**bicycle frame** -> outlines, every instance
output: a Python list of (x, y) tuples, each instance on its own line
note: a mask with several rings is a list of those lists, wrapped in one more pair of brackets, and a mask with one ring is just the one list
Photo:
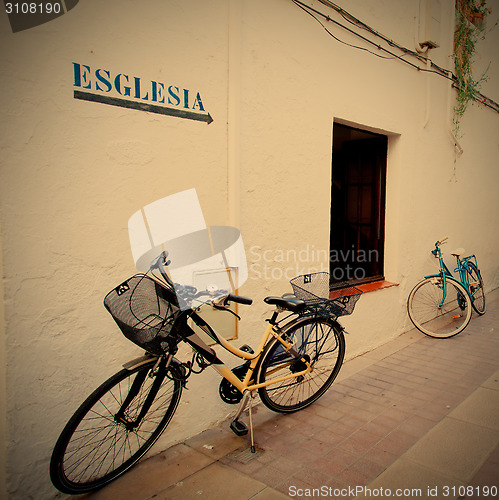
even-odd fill
[[(184, 339), (192, 348), (203, 356), (220, 375), (226, 379), (239, 390), (243, 394), (247, 391), (251, 392), (259, 388), (267, 386), (302, 376), (313, 371), (313, 368), (308, 361), (304, 359), (293, 349), (292, 345), (284, 340), (281, 334), (274, 331), (276, 312), (270, 321), (262, 337), (256, 353), (250, 353), (237, 348), (215, 332), (197, 313), (193, 312), (189, 314), (194, 323), (198, 326), (214, 340), (225, 349), (240, 358), (250, 362), (246, 375), (242, 381), (219, 359), (214, 350), (207, 345), (188, 325), (184, 326), (192, 333)], [(275, 338), (283, 345), (284, 349), (301, 361), (306, 365), (306, 369), (299, 372), (294, 373), (277, 378), (270, 381), (257, 384), (251, 383), (254, 373), (258, 366), (261, 356), (268, 341), (271, 337)], [(298, 319), (293, 322), (289, 322), (286, 326), (296, 323)]]
[[(187, 333), (183, 338), (195, 351), (202, 355), (219, 374), (233, 385), (244, 395), (263, 387), (275, 384), (302, 376), (313, 371), (313, 366), (293, 349), (292, 345), (282, 338), (282, 334), (290, 327), (300, 322), (304, 318), (297, 318), (287, 323), (283, 329), (274, 330), (278, 313), (275, 311), (262, 337), (256, 353), (252, 353), (239, 349), (231, 344), (224, 338), (216, 333), (206, 321), (199, 316), (196, 312), (191, 310), (185, 315), (182, 330)], [(251, 383), (254, 374), (257, 369), (266, 344), (271, 337), (276, 338), (283, 346), (286, 351), (305, 364), (306, 369), (301, 371), (282, 376), (259, 384)], [(244, 379), (240, 380), (218, 357), (215, 351), (202, 340), (187, 323), (188, 317), (207, 334), (227, 351), (240, 358), (250, 362)], [(148, 410), (165, 376), (164, 371), (161, 380), (156, 379), (150, 392), (138, 417), (135, 421), (129, 421), (124, 418), (125, 411), (140, 389), (146, 376), (134, 380), (129, 394), (118, 412), (115, 416), (115, 420), (121, 422), (131, 430), (139, 426), (143, 416)], [(157, 366), (169, 367), (171, 362), (181, 366), (183, 365), (170, 354), (165, 358), (147, 353), (124, 364), (124, 369), (131, 370), (153, 359), (158, 358)]]
[(442, 299), (439, 305), (442, 306), (445, 301), (447, 293), (447, 279), (457, 282), (462, 285), (470, 297), (473, 301), (473, 295), (468, 286), (466, 278), (467, 270), (466, 263), (473, 259), (475, 260), (475, 266), (477, 264), (475, 255), (471, 255), (462, 259), (462, 260), (457, 256), (457, 267), (453, 270), (459, 274), (459, 279), (456, 279), (444, 262), (439, 245), (442, 242), (437, 242), (435, 245), (435, 249), (431, 252), (437, 257), (439, 262), (440, 272), (436, 274), (425, 275), (425, 279), (432, 278), (442, 278), (443, 290)]

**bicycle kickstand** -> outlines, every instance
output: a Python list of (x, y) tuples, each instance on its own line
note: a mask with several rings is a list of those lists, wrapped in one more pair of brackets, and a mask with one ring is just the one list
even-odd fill
[(248, 432), (248, 428), (243, 422), (239, 421), (239, 418), (245, 409), (249, 398), (249, 415), (250, 425), (251, 447), (251, 452), (255, 453), (254, 439), (252, 417), (252, 404), (253, 394), (250, 392), (246, 392), (244, 395), (237, 413), (230, 425), (231, 430), (238, 436), (245, 436)]

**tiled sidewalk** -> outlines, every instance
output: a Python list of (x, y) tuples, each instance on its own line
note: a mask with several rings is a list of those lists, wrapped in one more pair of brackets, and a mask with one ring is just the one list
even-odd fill
[(466, 331), (451, 339), (431, 339), (415, 331), (408, 332), (391, 342), (345, 364), (339, 378), (322, 398), (309, 408), (290, 415), (278, 415), (259, 405), (254, 413), (256, 454), (249, 453), (248, 439), (234, 436), (226, 422), (143, 462), (121, 478), (98, 492), (88, 496), (88, 500), (107, 500), (186, 499), (197, 498), (237, 500), (253, 499), (304, 498), (314, 496), (332, 498), (383, 496), (381, 492), (389, 488), (393, 496), (398, 488), (404, 498), (456, 498), (463, 494), (484, 493), (481, 487), (499, 486), (499, 326), (499, 292), (488, 295), (488, 311), (483, 317), (474, 316)]

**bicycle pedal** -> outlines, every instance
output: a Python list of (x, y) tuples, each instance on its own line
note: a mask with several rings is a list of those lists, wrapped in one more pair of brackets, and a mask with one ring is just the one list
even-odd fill
[(230, 425), (231, 430), (237, 435), (239, 436), (243, 436), (247, 434), (248, 433), (248, 429), (246, 425), (238, 420), (234, 420)]

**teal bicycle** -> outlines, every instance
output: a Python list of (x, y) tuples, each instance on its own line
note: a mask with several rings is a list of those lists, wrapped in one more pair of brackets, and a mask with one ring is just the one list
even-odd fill
[(462, 332), (470, 322), (473, 308), (480, 315), (484, 314), (486, 308), (483, 282), (475, 254), (461, 258), (465, 250), (460, 248), (450, 253), (457, 258), (457, 267), (453, 270), (457, 277), (450, 272), (442, 257), (440, 247), (447, 239), (447, 237), (435, 243), (435, 248), (432, 252), (433, 256), (438, 259), (440, 271), (435, 274), (428, 275), (413, 288), (409, 295), (407, 305), (409, 317), (416, 328), (426, 335), (437, 338), (450, 338)]

